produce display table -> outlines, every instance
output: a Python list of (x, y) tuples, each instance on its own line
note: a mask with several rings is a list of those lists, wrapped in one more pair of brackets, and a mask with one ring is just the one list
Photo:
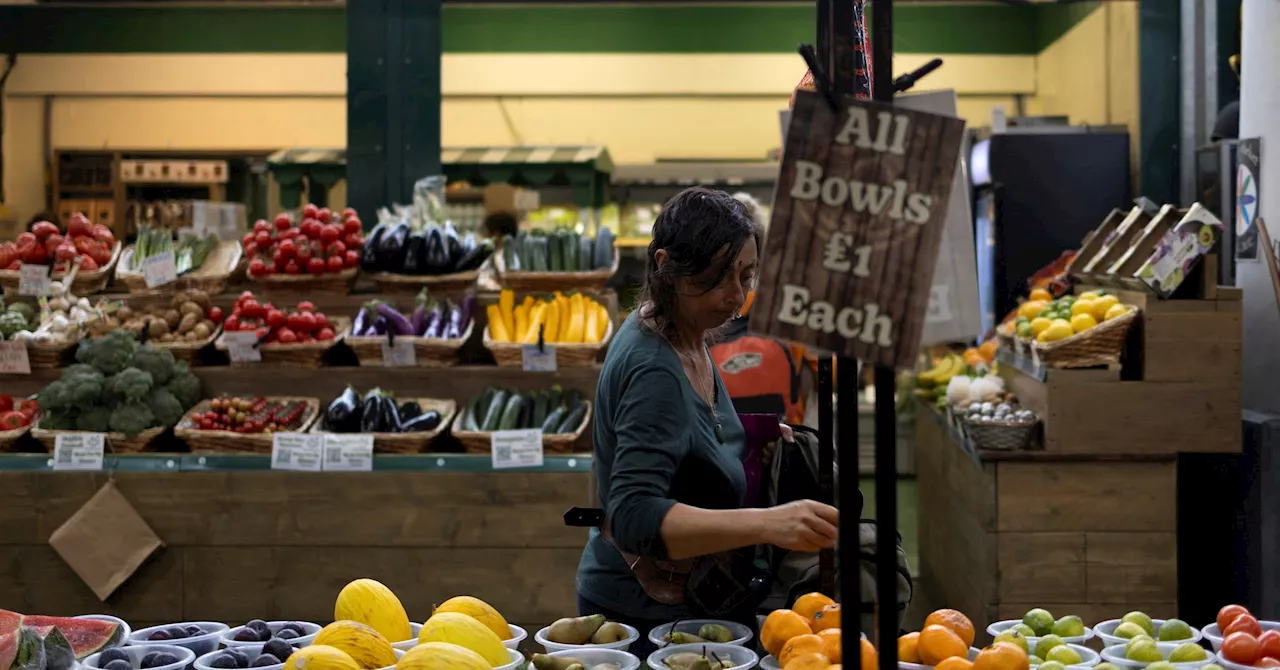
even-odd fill
[(334, 594), (353, 579), (375, 575), (400, 596), (412, 621), (422, 622), (435, 605), (456, 594), (472, 594), (498, 607), (511, 621), (531, 631), (577, 611), (574, 577), (587, 532), (563, 526), (562, 514), (571, 507), (594, 504), (590, 456), (548, 456), (541, 468), (494, 472), (487, 457), (456, 455), (375, 456), (373, 473), (303, 473), (270, 471), (267, 456), (120, 456), (115, 477), (120, 489), (167, 545), (105, 604), (98, 600), (47, 543), (50, 535), (106, 481), (106, 474), (51, 472), (47, 455), (0, 455), (0, 487), (9, 497), (0, 510), (0, 565), (6, 566), (0, 585), (0, 602), (18, 611), (106, 613), (122, 617), (136, 628), (177, 621), (241, 622), (255, 618), (327, 622), (333, 618)]

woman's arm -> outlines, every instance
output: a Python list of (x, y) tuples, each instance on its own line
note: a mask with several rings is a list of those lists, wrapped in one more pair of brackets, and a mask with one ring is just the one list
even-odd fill
[(790, 550), (812, 552), (834, 546), (839, 520), (838, 511), (833, 507), (810, 500), (801, 500), (770, 508), (750, 508), (734, 510), (707, 510), (677, 503), (669, 510), (662, 523), (662, 534), (670, 559), (682, 559), (722, 552), (759, 544), (770, 544)]

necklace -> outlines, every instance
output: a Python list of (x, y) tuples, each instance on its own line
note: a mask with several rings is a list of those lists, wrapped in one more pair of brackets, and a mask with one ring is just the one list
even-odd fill
[[(710, 388), (705, 391), (701, 388), (693, 388), (706, 402), (710, 410), (711, 417), (715, 425), (714, 431), (717, 441), (723, 445), (724, 437), (722, 424), (719, 419), (717, 403), (718, 389), (715, 382), (714, 369), (714, 364), (705, 350), (702, 350), (703, 358), (710, 367)], [(705, 386), (698, 369), (698, 363), (693, 356), (681, 351), (680, 355), (688, 361), (694, 372), (693, 379), (697, 379), (697, 386)]]

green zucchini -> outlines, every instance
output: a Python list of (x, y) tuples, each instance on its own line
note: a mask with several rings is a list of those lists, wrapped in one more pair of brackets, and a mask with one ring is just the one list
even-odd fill
[(580, 236), (578, 239), (579, 248), (578, 261), (579, 266), (578, 271), (588, 271), (594, 268), (592, 259), (594, 251), (594, 245), (590, 237), (584, 236)]
[(546, 418), (541, 427), (543, 434), (554, 434), (565, 416), (565, 409), (562, 407), (556, 407)]
[(614, 253), (615, 241), (613, 233), (610, 229), (602, 226), (598, 231), (594, 242), (593, 261), (593, 269), (607, 269), (612, 266)]
[(490, 386), (485, 391), (482, 396), (476, 412), (477, 416), (476, 419), (478, 423), (483, 421), (483, 417), (487, 414), (488, 407), (492, 402), (495, 391), (494, 387)]
[(549, 269), (548, 257), (549, 253), (548, 249), (549, 241), (547, 237), (542, 236), (533, 239), (534, 245), (534, 264), (533, 262), (534, 271), (541, 272), (547, 272)]
[(556, 432), (560, 434), (572, 433), (575, 432), (584, 420), (587, 408), (586, 404), (580, 404), (574, 409), (566, 414), (566, 418), (560, 423)]
[(477, 416), (480, 412), (481, 397), (474, 397), (468, 402), (461, 425), (463, 430), (472, 431), (478, 431), (479, 429)]
[(510, 397), (506, 402), (505, 408), (502, 412), (501, 419), (497, 430), (513, 430), (519, 427), (520, 414), (523, 403), (523, 396), (518, 392), (513, 392)]
[(577, 256), (579, 247), (577, 241), (577, 234), (567, 230), (562, 240), (564, 272), (574, 272), (579, 271), (578, 260)]
[(516, 426), (517, 429), (523, 429), (532, 426), (533, 401), (528, 396), (524, 396), (521, 400)]
[(499, 429), (500, 424), (507, 401), (508, 397), (508, 393), (503, 390), (497, 390), (494, 394), (492, 400), (485, 412), (485, 418), (481, 427), (484, 432), (491, 432)]
[(564, 232), (556, 230), (551, 232), (548, 238), (548, 267), (549, 271), (558, 272), (564, 271), (562, 239)]
[(562, 402), (562, 388), (558, 385), (552, 385), (547, 391), (547, 409), (548, 413), (561, 406)]
[(576, 389), (571, 389), (565, 393), (564, 402), (565, 409), (570, 412), (577, 409), (581, 405), (582, 399), (582, 393)]
[(528, 427), (540, 427), (545, 421), (548, 410), (548, 395), (545, 391), (534, 396), (534, 408), (532, 414), (531, 421)]

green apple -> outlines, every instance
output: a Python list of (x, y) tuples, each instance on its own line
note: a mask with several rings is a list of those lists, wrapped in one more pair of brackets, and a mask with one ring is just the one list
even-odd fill
[(1018, 623), (1006, 630), (1008, 630), (1020, 633), (1023, 637), (1037, 637), (1034, 629), (1024, 623)]
[(1170, 663), (1166, 661), (1159, 661), (1151, 664), (1147, 666), (1148, 670), (1154, 669), (1155, 670), (1175, 670), (1175, 667)]
[(1080, 617), (1073, 615), (1059, 618), (1053, 625), (1051, 631), (1054, 634), (1065, 638), (1083, 636), (1085, 633), (1085, 627)]
[(1118, 625), (1114, 631), (1113, 635), (1120, 638), (1131, 639), (1135, 638), (1139, 636), (1150, 635), (1139, 624), (1131, 622), (1123, 622)]
[(1045, 661), (1037, 666), (1042, 670), (1066, 670), (1064, 665), (1056, 661)]
[(1195, 643), (1185, 643), (1176, 647), (1171, 653), (1168, 660), (1173, 663), (1182, 663), (1202, 661), (1206, 659), (1207, 655), (1203, 647)]
[(1035, 646), (1034, 654), (1047, 660), (1051, 660), (1047, 653), (1054, 648), (1065, 644), (1061, 637), (1051, 634), (1039, 638)]
[(1032, 629), (1036, 637), (1047, 635), (1051, 632), (1054, 621), (1052, 614), (1044, 609), (1037, 608), (1029, 611), (1023, 617), (1023, 623)]
[(1144, 629), (1148, 635), (1155, 636), (1155, 631), (1153, 623), (1149, 616), (1139, 611), (1133, 611), (1124, 615), (1121, 620), (1123, 622), (1130, 622), (1135, 623)]
[(1163, 661), (1164, 657), (1154, 640), (1148, 638), (1133, 640), (1126, 650), (1126, 658), (1129, 660), (1147, 663), (1152, 663)]
[(1079, 653), (1075, 650), (1064, 644), (1053, 648), (1048, 653), (1046, 660), (1056, 661), (1066, 665), (1074, 665), (1080, 663), (1082, 659)]
[(1158, 631), (1158, 641), (1176, 641), (1189, 639), (1193, 637), (1193, 633), (1191, 628), (1186, 622), (1179, 619), (1168, 619), (1160, 627)]
[(1029, 649), (1027, 638), (1017, 631), (1010, 629), (1006, 629), (994, 637), (994, 642), (1008, 642), (1021, 648), (1028, 653)]

